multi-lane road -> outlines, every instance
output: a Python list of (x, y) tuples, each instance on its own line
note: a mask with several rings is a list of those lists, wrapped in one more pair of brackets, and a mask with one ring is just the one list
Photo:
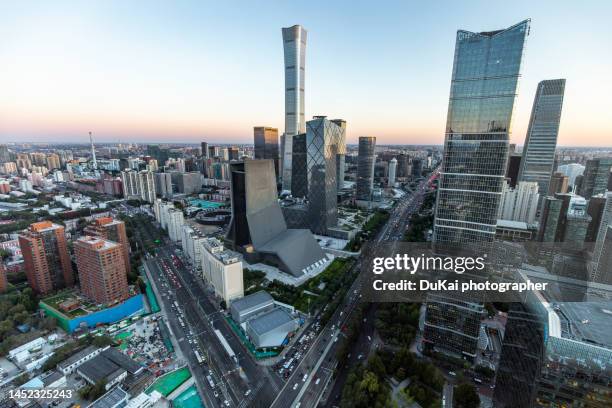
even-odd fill
[[(345, 298), (325, 327), (321, 331), (313, 345), (296, 368), (274, 401), (272, 408), (300, 407), (298, 408), (315, 407), (319, 404), (326, 388), (332, 386), (336, 389), (332, 382), (332, 375), (337, 365), (336, 357), (342, 334), (341, 330), (351, 318), (352, 313), (360, 301), (361, 295), (361, 275), (360, 273), (347, 293)], [(402, 239), (408, 221), (413, 214), (420, 209), (424, 195), (428, 192), (429, 186), (436, 173), (430, 177), (422, 181), (411, 195), (396, 205), (393, 210), (388, 221), (380, 231), (375, 239), (374, 244)], [(360, 268), (362, 261), (360, 257), (353, 267)], [(332, 398), (339, 396), (340, 392), (332, 392)], [(365, 331), (362, 335), (371, 338)], [(352, 357), (359, 358), (358, 354)]]
[[(280, 388), (282, 382), (278, 377), (272, 376), (267, 368), (258, 366), (244, 349), (225, 320), (224, 316), (208, 299), (201, 284), (173, 253), (173, 247), (169, 245), (160, 249), (156, 257), (147, 260), (147, 267), (157, 291), (161, 296), (164, 309), (167, 313), (168, 322), (192, 370), (203, 395), (206, 406), (229, 406), (233, 407), (256, 406), (269, 406), (274, 392)], [(217, 336), (214, 330), (219, 330), (237, 357), (231, 358)], [(205, 363), (199, 362), (193, 350), (198, 350)]]

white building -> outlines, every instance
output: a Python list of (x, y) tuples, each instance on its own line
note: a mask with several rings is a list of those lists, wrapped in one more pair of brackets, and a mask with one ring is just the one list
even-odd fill
[(524, 222), (528, 224), (533, 224), (536, 217), (539, 197), (538, 190), (538, 182), (519, 182), (514, 190), (505, 182), (499, 209), (498, 219)]
[(167, 228), (168, 234), (170, 238), (173, 242), (177, 242), (181, 241), (182, 235), (182, 228), (184, 224), (184, 218), (182, 210), (174, 208), (170, 208), (167, 212)]
[(124, 198), (137, 198), (150, 203), (154, 203), (156, 196), (155, 183), (153, 173), (148, 171), (140, 171), (140, 172), (130, 170), (121, 172), (124, 194)]
[(199, 269), (201, 267), (202, 259), (201, 252), (202, 254), (202, 244), (205, 239), (201, 234), (196, 231), (190, 226), (184, 224), (182, 232), (183, 232), (181, 244), (184, 252), (189, 259), (192, 265)]
[(204, 238), (201, 243), (202, 249), (201, 253), (203, 278), (214, 287), (216, 295), (222, 298), (228, 306), (232, 300), (240, 298), (244, 296), (243, 276), (243, 269), (242, 262), (239, 255), (235, 252), (224, 249), (223, 245), (217, 238)]

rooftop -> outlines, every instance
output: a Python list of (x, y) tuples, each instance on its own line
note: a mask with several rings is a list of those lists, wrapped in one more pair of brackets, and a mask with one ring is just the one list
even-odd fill
[(285, 309), (278, 307), (251, 320), (248, 323), (252, 330), (256, 333), (260, 335), (270, 332), (287, 323), (295, 320)]
[(58, 367), (61, 369), (68, 367), (73, 364), (82, 359), (88, 355), (94, 353), (97, 349), (98, 351), (98, 347), (93, 346), (89, 346), (84, 349), (74, 354), (58, 364)]
[(119, 387), (115, 387), (103, 395), (86, 408), (112, 408), (122, 401), (128, 399), (128, 394)]
[(270, 294), (262, 290), (249, 295), (239, 299), (232, 301), (231, 307), (235, 309), (239, 312), (247, 311), (262, 304), (267, 303), (273, 303), (274, 300)]

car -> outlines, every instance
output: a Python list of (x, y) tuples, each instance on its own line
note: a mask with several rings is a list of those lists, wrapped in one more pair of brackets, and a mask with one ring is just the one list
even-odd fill
[(308, 377), (308, 374), (304, 374), (302, 380), (304, 383)]
[(317, 378), (315, 382), (315, 385), (318, 385), (320, 382), (320, 378)]
[(224, 403), (224, 405), (229, 407), (230, 406), (230, 402), (227, 400), (225, 400)]
[(244, 395), (246, 396), (250, 395), (251, 391), (251, 389), (248, 389), (245, 393)]
[(213, 394), (215, 398), (218, 398), (219, 395), (217, 391), (214, 391)]
[(298, 383), (295, 383), (293, 387), (293, 390), (296, 390), (298, 387)]

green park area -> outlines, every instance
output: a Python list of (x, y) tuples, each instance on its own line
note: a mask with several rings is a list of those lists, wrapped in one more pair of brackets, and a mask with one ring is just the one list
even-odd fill
[(169, 395), (182, 384), (190, 378), (191, 374), (188, 367), (184, 367), (164, 375), (160, 377), (149, 387), (145, 391), (145, 393), (150, 394), (154, 391), (157, 391), (165, 397)]

